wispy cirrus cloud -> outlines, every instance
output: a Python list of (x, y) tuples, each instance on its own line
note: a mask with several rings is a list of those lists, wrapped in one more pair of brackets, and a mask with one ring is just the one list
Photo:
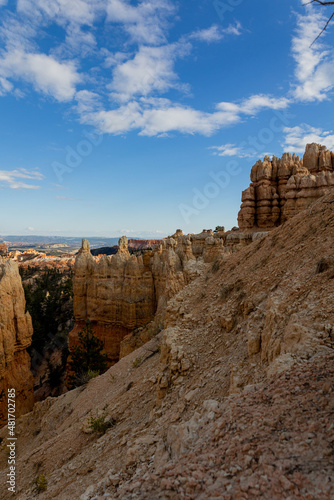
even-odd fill
[(283, 98), (279, 99), (270, 96), (260, 95), (255, 95), (236, 103), (221, 102), (217, 104), (215, 110), (211, 113), (205, 112), (164, 99), (152, 98), (144, 98), (124, 104), (115, 109), (89, 113), (84, 118), (85, 122), (94, 125), (103, 132), (117, 135), (138, 129), (140, 135), (151, 136), (167, 134), (171, 132), (180, 132), (190, 134), (196, 133), (209, 136), (219, 129), (240, 122), (245, 116), (254, 115), (265, 109), (285, 109), (289, 103), (288, 99)]
[(208, 28), (195, 31), (186, 37), (191, 40), (196, 40), (209, 43), (216, 42), (221, 40), (227, 35), (232, 35), (239, 36), (242, 32), (242, 28), (240, 22), (236, 22), (235, 24), (230, 24), (227, 28), (223, 28), (223, 27), (215, 24)]
[(214, 155), (225, 157), (231, 157), (235, 156), (241, 158), (253, 157), (259, 153), (254, 153), (248, 152), (242, 147), (240, 147), (235, 144), (231, 143), (227, 143), (219, 146), (212, 146), (208, 149), (212, 150)]
[(167, 32), (171, 16), (175, 15), (176, 9), (175, 4), (168, 0), (144, 0), (140, 2), (135, 6), (128, 1), (124, 0), (109, 0), (107, 6), (107, 13), (109, 22), (120, 24), (122, 28), (129, 36), (131, 42), (149, 45), (158, 45), (166, 43), (167, 39)]
[[(181, 35), (177, 41), (169, 42), (170, 28), (176, 22), (177, 4), (171, 0), (141, 0), (135, 4), (127, 0), (74, 0), (70, 3), (66, 0), (18, 0), (16, 12), (7, 11), (0, 25), (0, 34), (4, 47), (0, 52), (0, 96), (19, 91), (18, 85), (23, 82), (25, 92), (29, 85), (37, 92), (61, 102), (77, 102), (72, 108), (78, 113), (81, 122), (93, 125), (103, 132), (114, 134), (121, 134), (136, 130), (139, 134), (148, 136), (163, 135), (174, 132), (209, 135), (224, 127), (234, 125), (267, 109), (282, 110), (298, 100), (308, 101), (324, 99), (334, 84), (333, 53), (318, 42), (313, 48), (309, 47), (323, 22), (323, 17), (310, 6), (305, 15), (297, 16), (297, 28), (292, 41), (292, 54), (296, 63), (295, 74), (295, 84), (289, 97), (275, 97), (271, 95), (258, 93), (234, 102), (218, 101), (210, 111), (200, 109), (169, 94), (172, 90), (191, 98), (191, 86), (180, 79), (177, 63), (193, 54), (200, 43), (216, 43), (244, 33), (239, 22), (225, 26), (216, 24)], [(61, 41), (57, 41), (47, 52), (41, 49), (40, 39), (47, 35), (47, 27), (55, 23), (66, 32)], [(100, 28), (104, 35), (113, 27), (112, 35), (122, 39), (122, 52), (118, 38), (116, 52), (111, 49), (112, 45), (96, 43), (100, 33), (96, 29), (96, 23), (101, 20)], [(226, 155), (237, 147), (232, 144), (222, 144), (219, 154)], [(94, 53), (94, 67), (80, 72)], [(247, 153), (238, 150), (239, 155)]]
[(297, 15), (297, 27), (296, 32), (292, 39), (292, 55), (296, 63), (295, 74), (296, 82), (293, 88), (293, 95), (296, 100), (301, 101), (322, 101), (327, 98), (328, 93), (334, 86), (334, 52), (333, 48), (327, 47), (322, 43), (321, 39), (313, 44), (314, 41), (324, 26), (327, 20), (322, 12), (316, 11), (312, 5), (306, 6), (307, 12), (305, 15)]
[(21, 180), (23, 179), (26, 180), (41, 181), (44, 177), (40, 172), (36, 171), (29, 171), (25, 169), (19, 169), (15, 170), (8, 171), (4, 170), (0, 170), (0, 183), (3, 187), (7, 187), (11, 189), (22, 189), (35, 190), (40, 189), (41, 185), (31, 184)]
[(300, 125), (293, 127), (286, 127), (283, 129), (284, 137), (284, 141), (281, 146), (286, 150), (297, 153), (304, 153), (306, 144), (315, 142), (327, 146), (328, 149), (334, 149), (334, 131), (326, 131), (320, 128), (314, 127), (304, 123)]
[(98, 14), (105, 8), (106, 0), (71, 0), (71, 3), (67, 0), (18, 0), (17, 5), (17, 10), (19, 14), (24, 14), (28, 17), (38, 21), (38, 23), (47, 22), (50, 20), (54, 21), (62, 25), (67, 25), (68, 23), (82, 25), (92, 25)]

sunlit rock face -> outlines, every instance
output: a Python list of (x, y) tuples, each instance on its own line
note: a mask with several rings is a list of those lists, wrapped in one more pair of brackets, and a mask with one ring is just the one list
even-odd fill
[(334, 154), (325, 147), (318, 144), (313, 143), (306, 146), (304, 157), (300, 160), (298, 156), (286, 153), (280, 158), (273, 157), (271, 161), (268, 156), (256, 162), (251, 171), (251, 184), (242, 194), (242, 203), (238, 218), (239, 228), (243, 231), (257, 229), (269, 229), (279, 225), (300, 211), (311, 205), (315, 200), (334, 188)]
[(0, 392), (2, 396), (0, 400), (0, 426), (4, 425), (7, 420), (7, 393), (8, 389), (14, 388), (16, 392), (16, 404), (15, 413), (17, 417), (31, 410), (34, 404), (33, 389), (33, 377), (30, 368), (30, 357), (26, 350), (31, 344), (33, 329), (30, 315), (26, 310), (25, 298), (17, 263), (0, 257)]
[[(163, 327), (167, 301), (181, 290), (201, 273), (205, 265), (213, 262), (224, 254), (227, 256), (253, 241), (252, 235), (232, 232), (216, 234), (208, 229), (197, 235), (184, 235), (179, 229), (173, 236), (160, 241), (153, 250), (144, 251), (142, 255), (129, 255), (127, 237), (120, 238), (118, 253), (110, 256), (102, 255), (95, 257), (91, 255), (88, 241), (84, 239), (74, 266), (74, 313), (76, 324), (69, 337), (70, 351), (77, 344), (78, 334), (89, 320), (95, 333), (103, 342), (105, 351), (111, 364), (141, 345)], [(150, 330), (140, 331), (148, 325)], [(140, 329), (133, 338), (132, 333)]]

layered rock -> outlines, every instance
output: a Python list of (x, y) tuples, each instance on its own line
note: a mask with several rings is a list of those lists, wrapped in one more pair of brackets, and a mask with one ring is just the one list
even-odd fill
[[(192, 282), (169, 301), (165, 329), (146, 344), (117, 363), (105, 374), (92, 380), (86, 386), (36, 404), (33, 411), (18, 420), (19, 446), (17, 468), (20, 472), (18, 499), (35, 498), (33, 479), (45, 475), (48, 480), (47, 489), (40, 496), (45, 500), (108, 498), (130, 500), (135, 497), (142, 500), (191, 498), (199, 500), (213, 498), (264, 500), (292, 498), (334, 499), (333, 462), (334, 315), (333, 305), (334, 283), (334, 192), (318, 202), (307, 218), (302, 212), (269, 233), (266, 237), (226, 259), (221, 258), (218, 272), (212, 272), (212, 264), (207, 265), (208, 271)], [(90, 423), (100, 417), (115, 424), (102, 435), (93, 431)], [(8, 472), (8, 461), (0, 456), (0, 483), (5, 484)], [(2, 499), (11, 500), (13, 494), (3, 487)], [(8, 435), (5, 429), (0, 432), (0, 440)]]
[(168, 300), (201, 274), (206, 264), (214, 262), (218, 257), (224, 254), (228, 255), (253, 241), (255, 234), (229, 232), (218, 235), (207, 229), (197, 235), (184, 235), (179, 229), (172, 237), (160, 241), (159, 247), (145, 252), (139, 256), (129, 254), (126, 236), (120, 239), (118, 253), (110, 256), (102, 255), (95, 257), (91, 255), (88, 241), (84, 240), (75, 262), (74, 275), (74, 313), (76, 324), (69, 337), (70, 350), (76, 345), (78, 334), (83, 328), (87, 320), (91, 321), (94, 332), (103, 341), (105, 350), (111, 364), (141, 345), (163, 328), (165, 312)]
[(33, 378), (30, 368), (30, 357), (26, 349), (30, 346), (33, 332), (31, 318), (28, 312), (25, 311), (25, 299), (21, 279), (18, 270), (17, 264), (11, 261), (0, 258), (0, 392), (2, 396), (0, 402), (0, 425), (3, 425), (7, 419), (7, 390), (13, 388), (16, 390), (16, 417), (32, 409), (34, 401), (33, 392)]
[(75, 263), (75, 276), (73, 284), (74, 296), (73, 305), (76, 324), (74, 330), (69, 334), (70, 348), (75, 345), (78, 333), (83, 327), (87, 319), (91, 321), (94, 332), (103, 342), (111, 364), (118, 360), (121, 340), (136, 328), (143, 326), (153, 319), (156, 308), (154, 286), (152, 273), (149, 272), (147, 260), (140, 257), (130, 256), (128, 251), (126, 238), (121, 238), (118, 255), (93, 257), (90, 253), (88, 240), (84, 240)]
[(15, 251), (9, 252), (8, 256), (13, 260), (18, 262), (20, 268), (26, 269), (30, 267), (37, 268), (41, 270), (46, 269), (56, 269), (60, 271), (67, 271), (73, 268), (75, 260), (75, 258), (73, 255), (67, 254), (56, 256), (46, 255), (45, 253), (39, 252), (33, 249), (29, 249), (23, 252)]
[(334, 154), (324, 146), (313, 143), (306, 146), (304, 157), (300, 160), (298, 156), (286, 153), (280, 158), (273, 156), (272, 161), (267, 155), (263, 161), (259, 160), (251, 169), (251, 184), (242, 194), (242, 203), (238, 218), (239, 227), (243, 231), (258, 229), (270, 229), (279, 225), (314, 202), (318, 198), (334, 188)]

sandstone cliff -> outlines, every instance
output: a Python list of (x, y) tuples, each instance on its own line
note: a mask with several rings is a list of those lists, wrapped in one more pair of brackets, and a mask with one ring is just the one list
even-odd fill
[(334, 189), (334, 154), (324, 146), (313, 143), (306, 146), (304, 157), (301, 159), (297, 156), (286, 153), (280, 158), (273, 157), (271, 161), (267, 155), (262, 163), (260, 159), (253, 167), (251, 171), (251, 185), (242, 194), (242, 203), (238, 218), (239, 228), (244, 231), (256, 229), (270, 229), (279, 225), (301, 210), (307, 207), (327, 192)]
[(25, 302), (24, 293), (19, 273), (17, 264), (9, 260), (0, 258), (0, 392), (2, 396), (0, 404), (0, 425), (5, 423), (7, 419), (7, 388), (16, 388), (16, 415), (17, 417), (31, 410), (34, 402), (33, 391), (33, 378), (30, 369), (30, 357), (26, 350), (30, 346), (33, 332), (30, 314), (25, 312)]
[[(283, 498), (300, 498), (329, 499), (334, 497), (333, 428), (331, 424), (333, 415), (334, 279), (334, 193), (320, 199), (311, 211), (302, 211), (265, 236), (226, 258), (223, 254), (216, 262), (202, 262), (197, 277), (168, 301), (165, 324), (166, 328), (145, 345), (119, 361), (103, 375), (89, 382), (88, 386), (36, 404), (33, 411), (20, 419), (17, 427), (20, 447), (17, 468), (20, 472), (17, 500), (25, 500), (33, 495), (32, 481), (44, 473), (48, 479), (47, 489), (40, 496), (44, 500), (73, 498), (83, 500), (100, 499), (144, 500), (189, 498), (203, 500), (211, 498), (279, 500)], [(117, 421), (104, 435), (88, 434), (90, 416), (104, 415)], [(7, 469), (6, 456), (0, 454), (0, 481), (5, 484)], [(94, 269), (99, 264), (92, 261), (86, 243), (81, 258)], [(3, 491), (4, 500), (11, 498), (9, 492)], [(6, 437), (6, 429), (0, 431), (0, 437)]]
[(146, 251), (141, 256), (129, 255), (127, 237), (120, 238), (117, 255), (102, 255), (95, 257), (91, 255), (88, 241), (84, 240), (75, 262), (73, 287), (74, 291), (74, 313), (76, 324), (69, 337), (70, 350), (75, 346), (78, 332), (83, 328), (87, 319), (91, 321), (94, 332), (103, 342), (111, 364), (147, 341), (155, 334), (163, 328), (167, 301), (198, 276), (205, 263), (213, 262), (220, 256), (227, 256), (252, 242), (256, 234), (230, 232), (216, 235), (210, 229), (196, 235), (183, 235), (180, 230), (171, 237), (161, 241), (154, 250)]
[(8, 249), (6, 245), (7, 244), (1, 243), (0, 244), (0, 256), (6, 256), (8, 253)]

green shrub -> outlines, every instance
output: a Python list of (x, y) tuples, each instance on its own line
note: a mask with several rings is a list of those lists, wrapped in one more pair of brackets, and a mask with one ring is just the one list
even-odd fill
[(116, 424), (116, 421), (112, 418), (106, 420), (107, 414), (105, 411), (103, 414), (99, 415), (94, 415), (96, 416), (91, 415), (88, 420), (88, 426), (90, 433), (106, 434), (105, 433), (105, 432)]
[(46, 491), (48, 483), (48, 481), (46, 475), (42, 474), (37, 478), (36, 478), (34, 482), (33, 483), (35, 487), (36, 492), (39, 493)]
[(134, 368), (138, 368), (141, 364), (142, 362), (142, 358), (139, 357), (137, 358), (136, 359), (132, 361), (132, 364)]

